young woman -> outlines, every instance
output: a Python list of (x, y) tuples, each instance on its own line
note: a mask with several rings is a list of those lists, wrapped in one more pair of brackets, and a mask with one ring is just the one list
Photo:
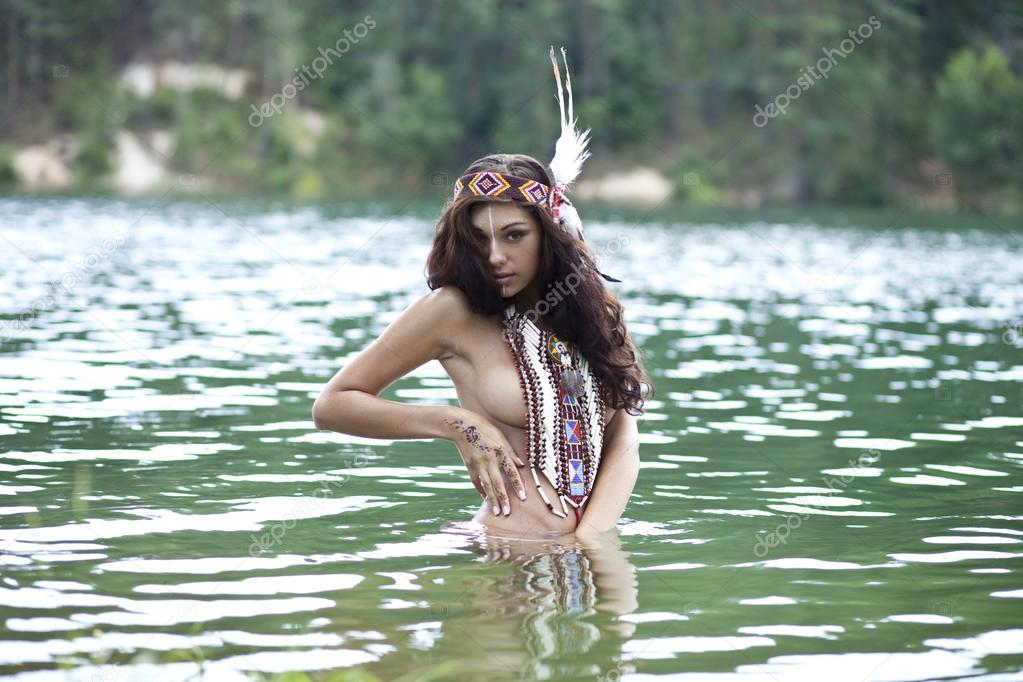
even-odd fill
[[(596, 266), (574, 209), (563, 193), (586, 157), (586, 134), (575, 133), (569, 81), (569, 118), (562, 107), (562, 134), (550, 172), (528, 155), (491, 155), (474, 162), (455, 183), (455, 195), (439, 219), (427, 265), (429, 293), (411, 305), (381, 335), (329, 381), (312, 408), (315, 427), (373, 438), (444, 438), (455, 443), (473, 483), (485, 500), (474, 520), (493, 530), (520, 536), (575, 533), (576, 537), (594, 536), (615, 526), (631, 494), (639, 471), (637, 416), (652, 387), (625, 328), (621, 305), (607, 289)], [(455, 385), (460, 404), (440, 406), (409, 405), (380, 398), (377, 394), (397, 379), (434, 358), (440, 362)]]

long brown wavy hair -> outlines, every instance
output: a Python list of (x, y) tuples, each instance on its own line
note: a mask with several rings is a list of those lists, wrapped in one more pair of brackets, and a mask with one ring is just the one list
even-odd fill
[[(552, 284), (564, 282), (572, 272), (579, 279), (572, 295), (558, 296), (545, 314), (535, 313), (554, 333), (575, 343), (600, 383), (605, 403), (615, 409), (624, 408), (629, 414), (640, 415), (645, 399), (653, 396), (653, 386), (624, 324), (623, 307), (598, 274), (590, 246), (563, 230), (544, 209), (521, 201), (520, 206), (532, 211), (541, 227), (542, 238), (538, 275), (542, 291), (551, 292)], [(483, 315), (501, 315), (508, 304), (500, 295), (500, 289), (487, 262), (483, 245), (475, 238), (470, 216), (472, 205), (484, 201), (502, 200), (471, 196), (456, 198), (445, 205), (436, 226), (432, 248), (426, 266), (427, 282), (431, 291), (448, 284), (463, 291), (473, 312)], [(494, 154), (481, 158), (470, 165), (462, 175), (490, 170), (528, 178), (553, 187), (553, 180), (544, 165), (530, 156), (521, 154)]]

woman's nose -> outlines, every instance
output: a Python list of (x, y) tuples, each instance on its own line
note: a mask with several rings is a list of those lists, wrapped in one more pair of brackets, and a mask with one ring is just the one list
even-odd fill
[(506, 261), (506, 257), (504, 256), (503, 251), (498, 245), (492, 244), (489, 251), (489, 261), (491, 265), (496, 266), (502, 264)]

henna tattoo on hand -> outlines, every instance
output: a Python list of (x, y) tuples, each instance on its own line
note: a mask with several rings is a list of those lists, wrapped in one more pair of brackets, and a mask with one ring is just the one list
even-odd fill
[[(464, 422), (460, 419), (452, 420), (445, 418), (444, 422), (460, 430), (468, 443), (474, 447), (485, 453), (495, 452), (502, 470), (509, 479), (514, 481), (517, 476), (517, 472), (510, 458), (505, 456), (505, 452), (503, 446), (496, 446), (492, 448), (480, 442), (480, 434), (478, 429), (475, 425), (463, 426)], [(524, 489), (518, 491), (519, 499), (526, 500)], [(518, 456), (514, 457), (518, 463), (524, 466)]]
[(499, 456), (503, 451), (502, 447), (492, 448), (480, 442), (480, 434), (478, 429), (475, 425), (470, 425), (463, 428), (463, 421), (459, 419), (453, 421), (445, 419), (445, 422), (461, 430), (467, 442), (483, 452), (488, 453), (495, 450)]

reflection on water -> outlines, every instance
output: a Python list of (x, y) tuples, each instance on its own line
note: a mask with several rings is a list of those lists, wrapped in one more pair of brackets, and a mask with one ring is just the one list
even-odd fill
[[(697, 679), (849, 680), (1022, 679), (1023, 437), (1023, 263), (1020, 234), (981, 217), (951, 228), (828, 217), (823, 221), (590, 223), (587, 230), (620, 295), (659, 392), (641, 423), (643, 470), (618, 535), (596, 546), (490, 536), (470, 522), (479, 500), (453, 448), (439, 442), (370, 440), (313, 430), (308, 411), (320, 385), (421, 293), (431, 220), (327, 207), (20, 199), (3, 201), (0, 335), (0, 673), (13, 679), (185, 680), (202, 670), (213, 680), (354, 667), (380, 679), (616, 679), (683, 672)], [(456, 400), (441, 366), (432, 362), (387, 389), (383, 396), (414, 403)]]
[[(581, 546), (570, 539), (545, 541), (497, 537), (471, 521), (451, 523), (445, 530), (462, 537), (483, 565), (469, 573), (463, 567), (454, 572), (442, 567), (430, 573), (433, 585), (452, 586), (439, 606), (429, 607), (437, 618), (430, 661), (440, 661), (436, 667), (419, 671), (428, 679), (449, 679), (456, 671), (466, 679), (482, 679), (503, 670), (513, 679), (559, 679), (574, 675), (620, 674), (634, 669), (621, 661), (623, 646), (636, 627), (622, 618), (636, 611), (638, 588), (635, 569), (615, 536), (603, 542)], [(399, 654), (383, 661), (379, 671), (384, 679), (392, 679), (411, 667), (407, 657)]]

